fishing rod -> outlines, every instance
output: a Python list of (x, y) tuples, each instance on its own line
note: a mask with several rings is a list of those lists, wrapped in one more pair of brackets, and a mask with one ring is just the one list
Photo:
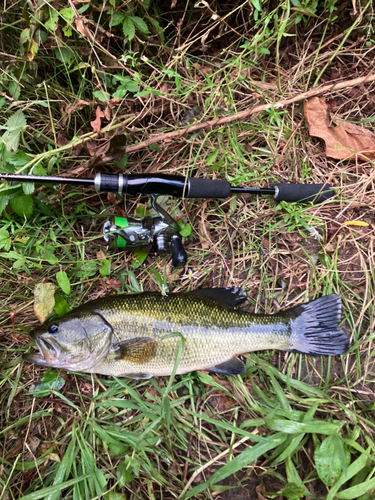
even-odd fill
[(57, 184), (68, 184), (78, 186), (92, 186), (99, 192), (114, 192), (124, 195), (150, 195), (152, 207), (158, 213), (157, 217), (148, 216), (142, 219), (115, 217), (105, 223), (103, 229), (103, 236), (109, 248), (116, 248), (137, 249), (147, 247), (149, 251), (159, 254), (171, 253), (173, 267), (178, 268), (184, 267), (187, 262), (187, 255), (182, 244), (178, 225), (170, 215), (157, 204), (157, 196), (166, 195), (183, 198), (216, 198), (223, 199), (227, 198), (232, 194), (241, 194), (272, 195), (276, 201), (320, 203), (334, 196), (334, 191), (329, 184), (278, 184), (268, 188), (263, 188), (232, 186), (227, 180), (217, 180), (161, 174), (109, 174), (97, 173), (94, 178), (74, 178), (54, 176), (43, 176), (8, 174), (0, 174), (0, 179), (7, 181), (29, 182)]
[(291, 184), (279, 183), (267, 188), (233, 186), (226, 180), (218, 180), (163, 174), (109, 174), (97, 173), (94, 178), (75, 178), (52, 176), (43, 176), (8, 174), (0, 174), (0, 179), (8, 181), (62, 184), (81, 186), (93, 186), (99, 192), (114, 192), (124, 195), (165, 195), (188, 198), (216, 198), (223, 199), (227, 198), (232, 194), (272, 195), (276, 201), (297, 202), (307, 202), (320, 203), (334, 196), (334, 191), (330, 184)]

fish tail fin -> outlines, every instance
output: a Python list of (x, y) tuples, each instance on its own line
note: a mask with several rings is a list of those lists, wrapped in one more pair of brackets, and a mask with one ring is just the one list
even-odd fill
[(341, 317), (341, 299), (339, 295), (331, 294), (319, 298), (313, 301), (297, 306), (286, 311), (291, 320), (291, 324), (292, 332), (291, 336), (292, 346), (291, 352), (302, 353), (312, 355), (337, 355), (345, 353), (350, 347), (350, 340), (343, 330), (337, 326)]

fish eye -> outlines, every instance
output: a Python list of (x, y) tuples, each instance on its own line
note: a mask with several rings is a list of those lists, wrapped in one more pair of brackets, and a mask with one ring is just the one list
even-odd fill
[(54, 324), (50, 325), (48, 329), (48, 333), (54, 334), (58, 332), (58, 326), (57, 324)]

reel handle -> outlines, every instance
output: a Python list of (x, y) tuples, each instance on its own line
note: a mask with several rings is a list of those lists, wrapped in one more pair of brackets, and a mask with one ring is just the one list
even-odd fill
[(181, 238), (179, 236), (175, 235), (171, 237), (171, 249), (172, 263), (175, 268), (180, 268), (185, 267), (185, 266), (187, 262), (187, 255), (185, 250), (182, 244)]

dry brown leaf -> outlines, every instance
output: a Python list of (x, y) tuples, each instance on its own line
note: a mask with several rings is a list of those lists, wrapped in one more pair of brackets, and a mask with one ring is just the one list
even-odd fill
[(41, 323), (45, 323), (44, 322), (52, 312), (55, 304), (54, 293), (56, 289), (55, 285), (51, 283), (46, 282), (44, 283), (40, 283), (35, 286), (34, 293), (34, 306), (33, 306), (35, 314)]
[(257, 485), (255, 490), (257, 494), (257, 500), (266, 500), (266, 499), (262, 494), (263, 488), (263, 484)]
[(105, 259), (106, 259), (106, 257), (105, 253), (101, 250), (100, 249), (97, 253), (97, 256), (96, 256), (98, 260)]
[(73, 103), (68, 104), (65, 109), (62, 109), (62, 126), (64, 127), (66, 124), (67, 118), (73, 113), (80, 110), (85, 106), (87, 106), (91, 104), (90, 102), (80, 99), (79, 99)]
[(104, 116), (104, 114), (100, 107), (101, 106), (97, 106), (96, 111), (96, 117), (94, 121), (90, 122), (91, 127), (92, 126), (94, 134), (95, 133), (96, 133), (100, 134), (101, 130), (101, 118), (105, 117)]
[(351, 123), (341, 122), (337, 125), (330, 125), (327, 105), (324, 98), (313, 97), (306, 100), (304, 110), (306, 120), (308, 124), (310, 135), (324, 140), (326, 148), (326, 155), (332, 158), (342, 160), (354, 160), (358, 158), (365, 160), (370, 159), (375, 159), (375, 134), (366, 129)]
[(76, 18), (75, 22), (77, 30), (81, 35), (90, 40), (94, 40), (92, 39), (94, 38), (91, 32), (85, 25), (84, 19), (80, 17), (78, 18)]

